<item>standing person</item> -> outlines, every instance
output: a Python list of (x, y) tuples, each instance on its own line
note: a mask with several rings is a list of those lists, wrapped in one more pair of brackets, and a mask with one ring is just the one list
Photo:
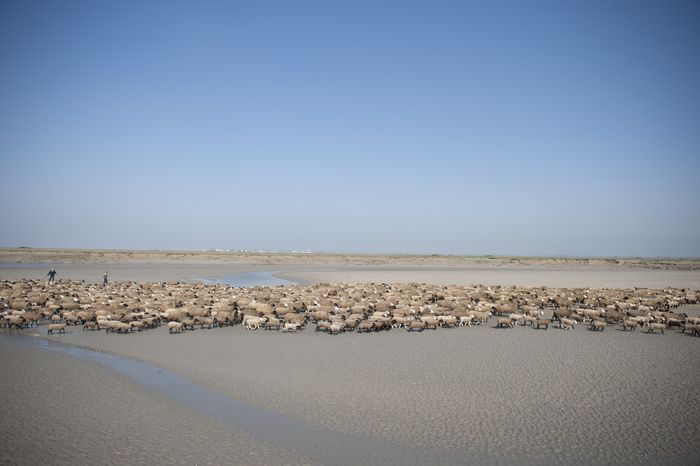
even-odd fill
[(57, 273), (53, 267), (52, 268), (47, 274), (48, 278), (48, 282), (53, 282)]
[(103, 275), (103, 286), (107, 286), (108, 284), (108, 273), (106, 270)]

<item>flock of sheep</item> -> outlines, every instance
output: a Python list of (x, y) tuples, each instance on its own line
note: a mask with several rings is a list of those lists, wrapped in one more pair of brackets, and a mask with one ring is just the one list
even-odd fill
[(81, 326), (83, 330), (127, 333), (152, 329), (166, 325), (170, 333), (240, 324), (250, 331), (261, 329), (296, 332), (310, 324), (315, 326), (315, 331), (336, 334), (349, 331), (376, 332), (399, 328), (414, 331), (462, 326), (484, 325), (495, 318), (495, 327), (512, 328), (519, 325), (545, 330), (552, 325), (562, 329), (572, 329), (585, 323), (592, 330), (602, 330), (611, 325), (620, 325), (621, 329), (633, 331), (644, 328), (650, 333), (675, 328), (682, 332), (700, 336), (700, 317), (689, 317), (678, 309), (683, 305), (700, 303), (700, 291), (672, 288), (662, 289), (574, 289), (535, 287), (446, 286), (423, 284), (321, 284), (310, 286), (236, 288), (223, 285), (207, 285), (196, 283), (114, 283), (105, 287), (74, 281), (45, 282), (34, 280), (0, 281), (0, 313), (3, 328), (18, 329), (48, 323), (47, 333), (63, 333), (68, 326)]

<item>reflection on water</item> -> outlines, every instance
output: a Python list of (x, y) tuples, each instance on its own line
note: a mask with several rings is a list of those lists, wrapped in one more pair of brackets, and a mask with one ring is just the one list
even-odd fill
[(283, 285), (288, 286), (297, 285), (297, 282), (291, 281), (276, 277), (273, 274), (278, 272), (244, 272), (221, 277), (211, 280), (202, 280), (208, 284), (223, 284), (235, 287), (275, 286)]
[[(191, 408), (204, 415), (243, 431), (257, 439), (302, 455), (315, 463), (334, 465), (380, 464), (421, 464), (465, 464), (465, 451), (423, 447), (403, 443), (372, 439), (365, 436), (326, 429), (293, 417), (252, 406), (196, 384), (186, 378), (157, 366), (110, 354), (72, 346), (41, 338), (17, 335), (0, 337), (11, 341), (65, 354), (98, 363), (113, 370), (150, 389)], [(470, 458), (480, 464), (485, 458), (476, 459), (472, 452)]]

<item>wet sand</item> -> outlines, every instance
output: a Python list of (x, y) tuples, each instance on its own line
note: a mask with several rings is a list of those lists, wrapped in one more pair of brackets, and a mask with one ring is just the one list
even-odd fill
[[(496, 329), (488, 326), (409, 333), (402, 329), (380, 334), (317, 335), (311, 328), (294, 335), (271, 332), (247, 332), (240, 326), (169, 335), (165, 328), (127, 335), (82, 332), (78, 330), (48, 338), (158, 365), (232, 399), (320, 427), (330, 433), (348, 433), (389, 445), (374, 464), (398, 464), (390, 449), (417, 448), (438, 464), (697, 464), (700, 459), (700, 368), (700, 339), (672, 330), (663, 335), (619, 331), (591, 332), (582, 327), (572, 330)], [(326, 455), (307, 457), (251, 436), (249, 432), (219, 423), (97, 365), (37, 349), (27, 350), (11, 346), (2, 338), (2, 400), (0, 458), (9, 463), (103, 464), (102, 455), (76, 445), (56, 451), (55, 445), (76, 436), (108, 453), (106, 463), (209, 464), (236, 463), (236, 458), (246, 458), (238, 464), (333, 464)], [(502, 265), (322, 264), (117, 263), (107, 265), (115, 280), (119, 270), (159, 281), (193, 278), (200, 272), (215, 277), (243, 271), (269, 270), (299, 281), (359, 281), (520, 284), (587, 286), (600, 282), (609, 287), (646, 286), (650, 283), (698, 289), (698, 271), (678, 268), (613, 267), (609, 265)], [(65, 279), (71, 273), (100, 274), (105, 263), (69, 263), (56, 267)], [(46, 264), (0, 267), (0, 279), (34, 270), (46, 274)], [(700, 315), (699, 306), (681, 308), (690, 315)], [(248, 460), (249, 442), (261, 456)], [(355, 464), (349, 454), (336, 464)], [(182, 443), (193, 431), (198, 435), (193, 442)], [(229, 441), (227, 449), (221, 450), (221, 434)], [(415, 457), (413, 464), (426, 464), (424, 457)], [(104, 437), (118, 441), (105, 445)], [(37, 432), (24, 437), (16, 432)], [(41, 445), (34, 452), (27, 445)], [(53, 394), (62, 402), (51, 402)]]
[(217, 422), (141, 386), (96, 363), (41, 349), (4, 335), (0, 337), (0, 399), (0, 463), (17, 465), (176, 464), (182, 465), (209, 464), (267, 465), (272, 464), (307, 464), (309, 460), (280, 448), (255, 442), (249, 435)]
[[(296, 335), (246, 331), (240, 327), (197, 331), (181, 335), (169, 335), (165, 329), (131, 335), (105, 335), (79, 331), (51, 338), (156, 364), (245, 403), (298, 418), (334, 431), (349, 432), (406, 445), (418, 445), (438, 458), (444, 449), (461, 452), (465, 457), (503, 464), (572, 464), (662, 463), (693, 464), (700, 458), (700, 408), (696, 402), (700, 393), (700, 372), (697, 365), (700, 349), (698, 338), (671, 331), (664, 335), (624, 332), (613, 329), (598, 334), (581, 328), (574, 330), (495, 329), (490, 326), (449, 329), (417, 334), (396, 330), (383, 334), (347, 334), (334, 337), (308, 330)], [(380, 462), (394, 464), (389, 456)]]

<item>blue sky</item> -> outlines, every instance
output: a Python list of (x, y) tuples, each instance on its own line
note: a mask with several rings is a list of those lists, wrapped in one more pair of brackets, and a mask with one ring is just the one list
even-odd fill
[(173, 249), (218, 248), (352, 252), (614, 256), (700, 256), (700, 3), (693, 1), (559, 1), (521, 2), (209, 2), (5, 1), (0, 4), (0, 144), (1, 246)]

